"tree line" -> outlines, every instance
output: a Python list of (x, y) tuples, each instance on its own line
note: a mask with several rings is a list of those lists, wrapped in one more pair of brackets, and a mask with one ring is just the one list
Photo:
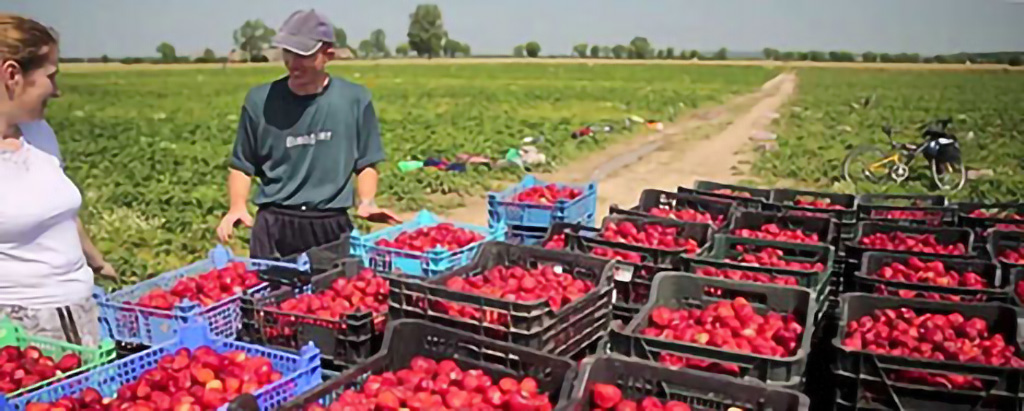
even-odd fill
[[(335, 47), (345, 49), (357, 58), (388, 58), (394, 55), (405, 57), (411, 55), (428, 58), (470, 56), (471, 50), (469, 44), (451, 38), (444, 26), (441, 10), (435, 4), (421, 4), (410, 14), (406, 40), (392, 50), (387, 44), (387, 38), (383, 29), (375, 29), (367, 39), (361, 40), (354, 47), (349, 43), (346, 31), (341, 26), (335, 29)], [(922, 56), (917, 53), (878, 53), (870, 51), (857, 54), (846, 51), (782, 51), (772, 48), (763, 48), (762, 53), (763, 59), (778, 61), (917, 63), (959, 64), (972, 63), (992, 63), (1022, 66), (1022, 52), (995, 53), (963, 53), (929, 56)], [(728, 60), (728, 50), (723, 47), (708, 55), (696, 50), (687, 50), (670, 47), (659, 49), (654, 47), (646, 37), (636, 36), (628, 44), (606, 45), (575, 44), (570, 55), (582, 58), (645, 59)], [(232, 33), (236, 50), (245, 61), (264, 62), (269, 60), (264, 53), (269, 47), (275, 31), (259, 19), (246, 21)], [(158, 58), (129, 57), (118, 60), (126, 64), (140, 63), (227, 62), (228, 56), (217, 56), (209, 47), (198, 57), (178, 56), (173, 45), (165, 41), (156, 47)], [(513, 57), (539, 57), (543, 48), (536, 40), (513, 47)], [(112, 62), (105, 54), (97, 59), (66, 58), (61, 61)]]

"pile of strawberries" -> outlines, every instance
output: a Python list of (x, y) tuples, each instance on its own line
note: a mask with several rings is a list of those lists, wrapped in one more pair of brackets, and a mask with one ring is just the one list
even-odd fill
[(679, 237), (679, 228), (655, 223), (644, 223), (640, 229), (633, 223), (628, 221), (615, 222), (607, 221), (600, 234), (603, 239), (614, 242), (631, 244), (646, 247), (676, 251), (680, 251), (686, 254), (694, 254), (701, 248), (695, 239)]
[(742, 253), (736, 258), (725, 259), (726, 261), (759, 266), (766, 267), (782, 268), (805, 271), (815, 271), (819, 272), (825, 269), (824, 264), (818, 262), (812, 263), (806, 262), (790, 261), (784, 258), (785, 254), (782, 250), (774, 248), (762, 248), (755, 250), (748, 250), (748, 246), (738, 245), (734, 248)]
[(915, 234), (899, 232), (892, 232), (888, 233), (877, 233), (861, 237), (858, 243), (864, 247), (874, 249), (882, 249), (936, 254), (957, 255), (963, 255), (967, 252), (965, 244), (959, 243), (947, 245), (939, 244), (934, 234)]
[(914, 384), (944, 388), (951, 390), (965, 390), (980, 391), (984, 389), (982, 381), (974, 377), (964, 375), (934, 372), (929, 372), (917, 370), (902, 370), (894, 372), (888, 373), (889, 379), (896, 381)]
[(441, 409), (464, 410), (550, 410), (554, 407), (547, 395), (539, 390), (537, 381), (529, 376), (519, 379), (508, 377), (495, 381), (481, 369), (462, 370), (453, 360), (436, 361), (425, 357), (416, 357), (411, 360), (408, 368), (376, 374), (369, 376), (360, 388), (345, 390), (327, 407), (317, 404), (309, 404), (305, 411), (378, 410), (428, 410)]
[[(450, 278), (444, 283), (447, 288), (457, 291), (511, 301), (524, 302), (546, 301), (553, 310), (559, 310), (562, 306), (583, 297), (595, 287), (592, 282), (575, 278), (570, 274), (557, 271), (550, 265), (543, 265), (532, 269), (515, 266), (495, 266), (488, 269), (485, 273), (467, 278), (456, 276)], [(452, 314), (472, 318), (479, 317), (479, 308), (455, 304), (449, 304)]]
[(619, 388), (613, 385), (600, 383), (595, 383), (593, 387), (592, 401), (594, 410), (617, 410), (662, 411), (690, 411), (691, 407), (685, 403), (677, 401), (668, 401), (664, 403), (660, 400), (654, 397), (647, 397), (638, 402), (623, 398), (623, 394)]
[(880, 285), (875, 285), (874, 294), (888, 296), (897, 296), (901, 298), (912, 299), (924, 299), (936, 301), (961, 302), (982, 302), (986, 300), (986, 295), (965, 296), (941, 293), (934, 292), (930, 292), (902, 289)]
[(738, 191), (729, 189), (722, 188), (724, 189), (717, 189), (712, 191), (712, 193), (731, 196), (745, 198), (751, 198), (753, 197), (750, 193), (742, 191)]
[(378, 276), (372, 270), (364, 268), (360, 273), (351, 278), (337, 278), (325, 289), (312, 294), (301, 294), (295, 297), (287, 299), (275, 306), (266, 307), (289, 313), (308, 315), (328, 319), (337, 319), (344, 315), (360, 312), (387, 313), (388, 308), (389, 282), (383, 278)]
[(1024, 265), (1024, 246), (1015, 249), (1009, 248), (1004, 249), (999, 253), (998, 257), (1001, 261), (1013, 264)]
[(799, 284), (795, 277), (785, 276), (779, 276), (766, 273), (762, 273), (742, 270), (728, 269), (719, 269), (714, 267), (702, 266), (696, 269), (697, 274), (703, 276), (728, 279), (731, 280), (757, 283), (772, 284), (790, 286), (798, 286)]
[(582, 191), (572, 187), (560, 187), (555, 184), (548, 184), (544, 186), (536, 186), (530, 187), (517, 194), (513, 200), (517, 202), (546, 205), (553, 205), (559, 200), (574, 200), (582, 195)]
[(1005, 367), (1024, 368), (1024, 361), (1015, 355), (1015, 340), (1011, 340), (1011, 344), (1006, 344), (1004, 336), (991, 332), (985, 320), (977, 317), (966, 319), (959, 313), (942, 314), (932, 313), (919, 313), (909, 308), (904, 307), (897, 309), (881, 309), (846, 324), (842, 345), (850, 350), (860, 350), (889, 355)]
[(988, 288), (988, 284), (986, 280), (976, 273), (970, 271), (959, 273), (953, 269), (949, 269), (940, 261), (936, 260), (925, 262), (916, 257), (909, 257), (905, 264), (895, 262), (884, 266), (872, 274), (873, 277), (885, 280), (927, 284), (948, 287), (981, 289)]
[(423, 227), (410, 231), (402, 232), (392, 240), (385, 238), (377, 239), (376, 246), (422, 253), (439, 248), (449, 251), (453, 251), (461, 249), (484, 239), (483, 235), (472, 230), (459, 228), (450, 223), (441, 223), (433, 226)]
[[(634, 263), (641, 263), (643, 259), (639, 253), (621, 250), (616, 250), (604, 247), (592, 247), (590, 255), (601, 258), (613, 260), (619, 260)], [(553, 236), (546, 241), (543, 245), (544, 249), (561, 250), (566, 247), (564, 234), (559, 234)]]
[(1001, 211), (997, 210), (993, 210), (977, 209), (968, 214), (970, 217), (981, 218), (994, 218), (1014, 220), (1020, 220), (1024, 221), (1024, 214), (1018, 213), (1012, 211), (1006, 210)]
[(74, 397), (68, 396), (51, 403), (31, 403), (26, 406), (26, 411), (69, 410), (160, 410), (195, 411), (216, 409), (243, 393), (253, 393), (262, 387), (280, 380), (283, 375), (274, 369), (270, 360), (262, 357), (249, 355), (243, 351), (231, 351), (221, 354), (207, 346), (200, 346), (193, 352), (184, 347), (160, 359), (156, 367), (143, 372), (139, 379), (119, 387), (114, 398), (104, 398), (95, 388), (86, 388)]
[(243, 262), (234, 262), (221, 269), (215, 269), (197, 276), (181, 278), (171, 287), (169, 291), (159, 287), (151, 290), (141, 297), (135, 304), (141, 307), (163, 310), (169, 310), (187, 299), (204, 307), (210, 306), (227, 298), (237, 295), (262, 283), (257, 277), (256, 272), (248, 270)]
[(820, 242), (818, 234), (806, 232), (798, 229), (788, 229), (782, 228), (777, 224), (771, 223), (762, 225), (759, 230), (743, 229), (734, 229), (731, 234), (741, 237), (777, 241), (815, 244)]
[(884, 219), (894, 219), (917, 220), (931, 220), (938, 221), (942, 219), (942, 212), (940, 211), (912, 210), (872, 210), (869, 218)]
[(657, 207), (653, 207), (647, 210), (647, 213), (657, 217), (668, 218), (681, 221), (704, 223), (720, 226), (725, 223), (725, 215), (720, 215), (716, 217), (707, 212), (685, 208), (687, 209), (674, 210), (666, 208)]
[(830, 199), (824, 198), (796, 198), (792, 204), (799, 207), (833, 210), (845, 210), (846, 207), (837, 204), (833, 204)]
[(794, 315), (787, 313), (769, 312), (764, 315), (757, 314), (747, 300), (741, 297), (730, 301), (719, 301), (711, 304), (704, 308), (676, 309), (660, 306), (653, 309), (650, 314), (647, 327), (640, 331), (641, 336), (660, 338), (714, 347), (730, 351), (775, 357), (788, 357), (796, 354), (804, 330)]
[(23, 389), (63, 374), (69, 373), (81, 367), (82, 361), (77, 353), (66, 353), (58, 360), (44, 354), (40, 348), (30, 345), (23, 348), (15, 346), (6, 346), (0, 349), (0, 393), (9, 393)]

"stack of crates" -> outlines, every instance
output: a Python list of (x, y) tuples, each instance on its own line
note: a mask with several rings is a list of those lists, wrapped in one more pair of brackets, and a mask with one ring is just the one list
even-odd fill
[[(521, 182), (503, 191), (488, 193), (488, 211), (489, 227), (495, 229), (502, 225), (507, 227), (507, 242), (524, 245), (537, 245), (544, 239), (551, 226), (556, 223), (566, 223), (593, 226), (596, 218), (597, 188), (594, 182), (581, 185), (546, 183), (528, 174)], [(538, 202), (520, 201), (519, 196), (526, 191), (539, 189), (554, 190), (575, 190), (579, 195), (571, 199), (560, 198), (552, 202)]]

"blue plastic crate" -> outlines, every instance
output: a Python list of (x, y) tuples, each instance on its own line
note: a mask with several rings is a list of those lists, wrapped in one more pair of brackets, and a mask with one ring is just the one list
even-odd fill
[[(500, 222), (497, 226), (489, 228), (463, 223), (445, 221), (427, 210), (421, 210), (413, 220), (398, 226), (386, 228), (370, 234), (362, 235), (355, 229), (351, 235), (352, 255), (362, 258), (364, 265), (380, 272), (397, 272), (414, 276), (434, 277), (464, 265), (471, 261), (480, 245), (485, 242), (506, 240), (506, 225)], [(450, 251), (439, 248), (422, 253), (377, 246), (376, 241), (383, 238), (392, 239), (402, 232), (439, 224), (447, 222), (459, 228), (471, 230), (482, 234), (484, 239), (458, 250)]]
[[(219, 245), (209, 252), (209, 258), (180, 269), (162, 274), (150, 279), (109, 294), (99, 292), (95, 295), (99, 308), (99, 323), (104, 337), (120, 342), (153, 346), (173, 339), (184, 324), (191, 319), (200, 318), (209, 325), (214, 336), (234, 339), (241, 325), (241, 295), (232, 296), (207, 307), (202, 307), (198, 303), (186, 300), (178, 304), (172, 311), (140, 307), (132, 304), (155, 287), (169, 289), (180, 279), (199, 275), (214, 269), (222, 268), (233, 262), (243, 262), (249, 270), (259, 270), (274, 266), (285, 267), (306, 272), (310, 270), (309, 259), (304, 255), (300, 256), (296, 264), (235, 257), (228, 249)], [(259, 295), (265, 293), (270, 287), (266, 284), (261, 284), (245, 292)]]
[(531, 175), (527, 175), (520, 183), (503, 191), (488, 193), (488, 209), (489, 225), (492, 227), (503, 220), (506, 225), (524, 225), (538, 227), (548, 227), (554, 222), (583, 223), (586, 218), (595, 214), (597, 202), (597, 185), (593, 182), (583, 185), (556, 184), (559, 188), (568, 187), (579, 189), (583, 193), (574, 200), (558, 200), (555, 204), (549, 205), (526, 203), (514, 201), (516, 195), (531, 187), (548, 185)]
[[(193, 350), (201, 346), (208, 346), (218, 352), (237, 350), (269, 359), (276, 371), (282, 373), (282, 378), (257, 390), (254, 395), (261, 410), (272, 410), (296, 396), (322, 383), (320, 353), (313, 344), (306, 345), (298, 354), (291, 354), (254, 345), (216, 337), (211, 334), (208, 326), (200, 321), (188, 323), (181, 328), (178, 337), (141, 352), (97, 368), (62, 382), (13, 400), (0, 409), (24, 410), (27, 404), (35, 402), (48, 403), (67, 396), (75, 396), (88, 387), (96, 388), (105, 398), (114, 397), (118, 388), (139, 379), (144, 372), (157, 366), (159, 359), (174, 352), (183, 347)], [(225, 410), (229, 408), (227, 404), (219, 409)]]

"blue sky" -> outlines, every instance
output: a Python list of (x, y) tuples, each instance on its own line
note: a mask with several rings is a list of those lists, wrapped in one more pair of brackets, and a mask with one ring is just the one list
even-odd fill
[[(534, 39), (542, 44), (543, 54), (568, 54), (575, 43), (625, 44), (635, 35), (647, 36), (656, 47), (709, 50), (725, 47), (737, 51), (756, 51), (766, 47), (799, 50), (833, 50), (938, 53), (985, 51), (1024, 50), (1024, 0), (513, 0), (434, 0), (441, 8), (450, 37), (471, 44), (474, 54), (508, 54), (515, 45)], [(260, 18), (275, 29), (293, 9), (316, 7), (348, 32), (349, 43), (357, 43), (377, 27), (385, 30), (391, 48), (404, 41), (409, 15), (420, 0), (334, 0), (312, 1), (241, 0), (5, 0), (0, 10), (31, 16), (57, 28), (61, 35), (63, 56), (156, 56), (155, 47), (164, 40), (174, 44), (180, 55), (196, 53), (209, 46), (221, 56), (233, 48), (232, 31), (247, 19)]]

